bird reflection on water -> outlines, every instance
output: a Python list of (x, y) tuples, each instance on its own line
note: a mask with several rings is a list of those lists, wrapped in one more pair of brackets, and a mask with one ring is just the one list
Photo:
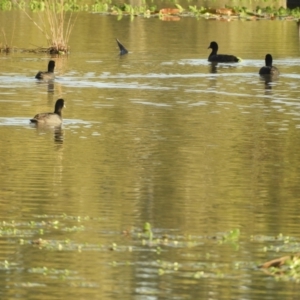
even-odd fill
[(37, 124), (32, 124), (29, 126), (35, 127), (38, 134), (47, 134), (52, 133), (54, 138), (54, 143), (57, 144), (63, 144), (64, 140), (64, 132), (62, 128), (62, 126), (51, 126), (43, 124), (35, 125)]
[(43, 81), (37, 81), (37, 84), (42, 85), (47, 85), (47, 92), (51, 94), (54, 93), (54, 80), (48, 80), (47, 82)]
[(272, 88), (272, 83), (271, 85), (272, 79), (272, 77), (270, 76), (265, 76), (265, 78), (261, 78), (261, 79), (264, 83), (265, 89), (267, 90), (271, 90)]
[(264, 81), (264, 86), (266, 93), (271, 91), (274, 84), (274, 82), (276, 82), (278, 78), (278, 74), (273, 75), (271, 74), (266, 74), (264, 75), (260, 75), (260, 79), (263, 83)]
[(55, 127), (54, 130), (54, 142), (57, 144), (63, 144), (64, 138), (63, 134), (64, 136), (64, 134), (61, 126), (57, 127)]
[(216, 62), (212, 62), (210, 65), (210, 73), (215, 74), (213, 73), (217, 73), (217, 67), (218, 63)]

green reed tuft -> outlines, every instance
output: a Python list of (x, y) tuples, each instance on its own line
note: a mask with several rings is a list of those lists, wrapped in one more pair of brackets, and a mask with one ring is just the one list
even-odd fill
[(30, 11), (36, 12), (37, 16), (35, 15), (29, 14), (26, 10), (23, 2), (18, 2), (19, 6), (38, 29), (44, 34), (48, 44), (48, 48), (47, 51), (52, 54), (65, 54), (69, 52), (69, 39), (77, 18), (77, 14), (74, 18), (73, 12), (79, 11), (79, 6), (75, 0), (31, 0), (29, 4)]

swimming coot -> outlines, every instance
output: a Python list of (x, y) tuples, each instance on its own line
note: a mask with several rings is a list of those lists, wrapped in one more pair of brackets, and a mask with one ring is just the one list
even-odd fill
[(58, 99), (56, 102), (54, 111), (52, 114), (51, 112), (47, 113), (40, 113), (36, 115), (31, 119), (30, 118), (31, 123), (40, 124), (50, 125), (59, 126), (62, 124), (62, 116), (61, 112), (63, 108), (64, 107), (65, 107), (63, 99)]

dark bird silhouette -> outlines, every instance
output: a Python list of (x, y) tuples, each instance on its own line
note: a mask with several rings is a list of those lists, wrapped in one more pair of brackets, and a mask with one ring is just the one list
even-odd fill
[(218, 44), (214, 41), (212, 42), (211, 42), (208, 48), (208, 49), (212, 49), (212, 51), (208, 58), (208, 61), (213, 62), (224, 62), (222, 63), (231, 62), (239, 62), (240, 60), (239, 58), (233, 55), (221, 54), (217, 54), (218, 50)]
[(116, 40), (120, 50), (120, 55), (124, 55), (128, 53), (128, 51), (121, 43), (117, 38)]
[(272, 66), (272, 60), (273, 62), (272, 55), (270, 54), (266, 54), (265, 59), (265, 66), (262, 67), (259, 71), (259, 75), (275, 75), (273, 76), (279, 75), (279, 71), (276, 67)]
[(51, 60), (50, 60), (48, 64), (48, 71), (40, 71), (36, 74), (35, 78), (41, 80), (53, 80), (55, 78), (54, 71), (55, 65), (55, 61)]
[(30, 118), (31, 123), (39, 124), (48, 125), (60, 126), (62, 123), (62, 115), (61, 110), (62, 112), (63, 107), (65, 107), (63, 99), (58, 99), (55, 104), (55, 108), (53, 113), (49, 112), (50, 113), (40, 113), (36, 115), (31, 119)]

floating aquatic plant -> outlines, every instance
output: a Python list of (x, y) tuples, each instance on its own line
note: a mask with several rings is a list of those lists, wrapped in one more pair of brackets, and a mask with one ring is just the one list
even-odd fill
[(153, 237), (153, 233), (151, 228), (151, 224), (147, 222), (144, 224), (144, 233), (147, 238), (151, 241), (152, 241)]
[(9, 0), (1, 0), (0, 3), (0, 10), (6, 11), (10, 11), (12, 9), (13, 5), (13, 3)]
[[(99, 227), (99, 222), (104, 220), (100, 217), (80, 216), (63, 214), (61, 215), (36, 215), (33, 220), (19, 221), (0, 221), (0, 234), (12, 242), (19, 242), (19, 247), (48, 252), (57, 252), (61, 251), (73, 253), (78, 252), (86, 253), (93, 252), (105, 252), (111, 267), (122, 267), (136, 264), (136, 260), (131, 258), (142, 252), (149, 254), (143, 263), (154, 268), (158, 275), (167, 275), (177, 272), (184, 272), (184, 275), (194, 280), (202, 278), (230, 278), (250, 268), (254, 270), (258, 263), (250, 259), (241, 252), (242, 259), (238, 257), (237, 249), (245, 244), (240, 242), (242, 237), (238, 227), (224, 232), (217, 232), (212, 235), (202, 235), (187, 233), (173, 234), (178, 230), (156, 229), (148, 222), (136, 227), (131, 224), (127, 230), (103, 230), (101, 235), (106, 235), (99, 240), (98, 230), (94, 241), (90, 242), (86, 238)], [(248, 237), (249, 241), (256, 244), (264, 245), (265, 252), (289, 252), (284, 256), (278, 255), (281, 266), (277, 267), (275, 263), (269, 263), (268, 267), (262, 268), (265, 273), (279, 280), (289, 280), (300, 281), (300, 255), (298, 255), (300, 244), (297, 238), (280, 234), (276, 236), (268, 236), (260, 235)], [(57, 279), (64, 278), (70, 280), (68, 273), (63, 270), (51, 270), (49, 266), (28, 269), (30, 273), (49, 275)], [(14, 262), (0, 261), (0, 270), (18, 268)], [(220, 260), (218, 256), (221, 248), (226, 248), (227, 254)], [(231, 244), (235, 246), (234, 256), (230, 252), (232, 248)], [(257, 247), (262, 254), (262, 247)], [(40, 234), (41, 230), (44, 234), (42, 238)]]
[(300, 283), (300, 254), (299, 250), (300, 248), (300, 244), (298, 240), (292, 237), (288, 236), (284, 236), (283, 234), (280, 234), (274, 237), (265, 236), (267, 237), (260, 236), (252, 238), (257, 241), (266, 241), (273, 244), (264, 247), (263, 250), (265, 252), (284, 252), (289, 254), (283, 256), (274, 258), (258, 265), (261, 270), (268, 275), (274, 276), (278, 280), (294, 280)]
[(111, 0), (104, 1), (96, 0), (94, 4), (92, 4), (91, 9), (94, 12), (104, 13), (108, 13), (109, 9), (110, 9), (111, 1)]

